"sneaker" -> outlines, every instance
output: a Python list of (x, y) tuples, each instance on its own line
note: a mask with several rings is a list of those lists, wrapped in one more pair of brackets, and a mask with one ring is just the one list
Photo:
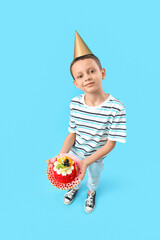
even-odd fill
[(72, 203), (76, 194), (78, 191), (79, 190), (71, 189), (64, 195), (64, 203), (68, 205)]
[(95, 200), (96, 192), (95, 191), (91, 191), (93, 192), (89, 192), (91, 193), (87, 195), (87, 199), (85, 201), (85, 211), (88, 213), (92, 212), (94, 210), (95, 206)]

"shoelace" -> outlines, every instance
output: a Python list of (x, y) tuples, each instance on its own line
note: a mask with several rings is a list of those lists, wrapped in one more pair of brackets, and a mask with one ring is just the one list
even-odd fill
[(73, 190), (73, 189), (69, 191), (66, 195), (67, 196), (70, 198), (72, 198), (76, 191), (77, 190)]
[(94, 192), (92, 193), (91, 191), (90, 196), (89, 194), (86, 200), (86, 204), (89, 205), (91, 205), (92, 207), (93, 203), (93, 198), (95, 193)]

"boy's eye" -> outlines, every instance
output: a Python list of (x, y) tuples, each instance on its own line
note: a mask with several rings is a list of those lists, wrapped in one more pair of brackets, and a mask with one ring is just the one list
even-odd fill
[(92, 73), (95, 71), (93, 70), (89, 71)]
[(78, 78), (82, 78), (82, 75), (79, 75)]

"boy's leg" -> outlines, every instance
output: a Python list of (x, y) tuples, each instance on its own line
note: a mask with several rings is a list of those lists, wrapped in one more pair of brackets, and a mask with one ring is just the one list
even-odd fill
[(86, 184), (90, 191), (96, 191), (98, 187), (100, 179), (101, 173), (104, 168), (104, 160), (99, 160), (95, 162), (94, 162), (90, 165), (88, 167), (88, 177), (87, 182)]
[(87, 196), (87, 198), (85, 202), (85, 210), (88, 214), (89, 213), (93, 211), (95, 207), (95, 202), (96, 190), (98, 187), (101, 173), (104, 168), (104, 164), (103, 160), (99, 160), (98, 162), (95, 162), (90, 165), (89, 164), (88, 171), (88, 175), (87, 184), (86, 184), (89, 189)]
[(74, 188), (75, 190), (79, 190), (81, 186), (81, 182), (75, 187)]

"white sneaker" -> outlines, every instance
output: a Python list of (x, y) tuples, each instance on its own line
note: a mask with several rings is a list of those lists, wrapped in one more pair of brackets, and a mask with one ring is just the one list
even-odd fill
[(71, 189), (64, 195), (64, 203), (68, 205), (72, 203), (74, 199), (76, 194), (78, 191), (79, 190)]
[(87, 194), (87, 199), (85, 201), (85, 211), (88, 213), (92, 212), (94, 210), (95, 206), (95, 199), (96, 193), (97, 192), (94, 191), (90, 192), (90, 194)]

